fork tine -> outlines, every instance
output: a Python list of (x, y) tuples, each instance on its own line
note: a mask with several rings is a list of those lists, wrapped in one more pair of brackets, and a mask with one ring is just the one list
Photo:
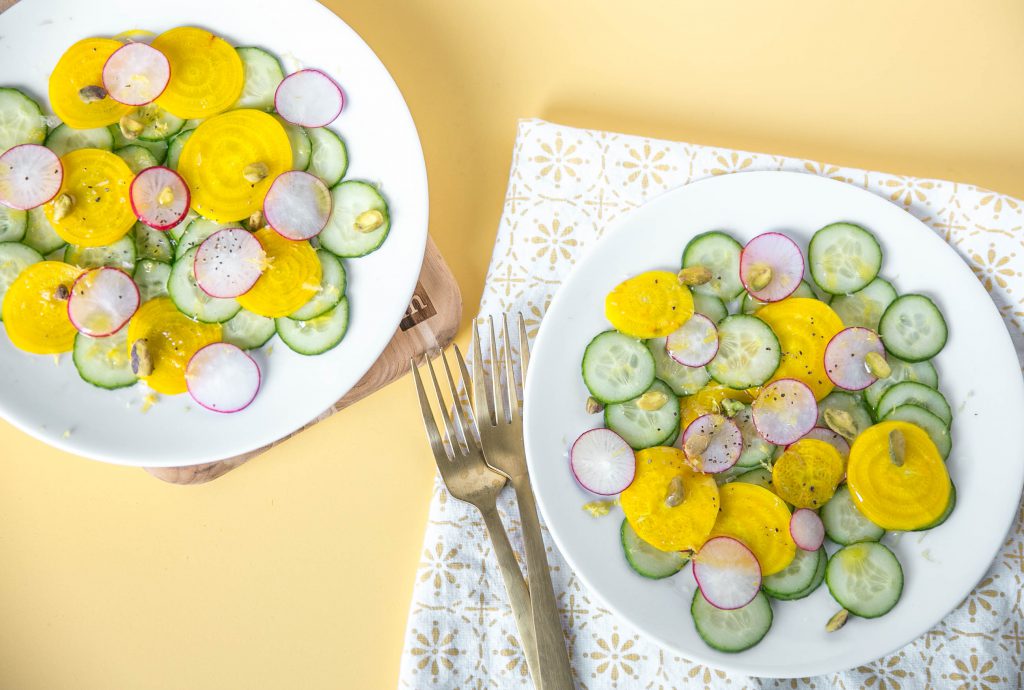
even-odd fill
[(416, 358), (410, 358), (410, 365), (421, 409), (422, 416), (431, 449), (440, 469), (443, 469), (441, 460), (448, 457), (440, 434), (420, 375)]
[(522, 312), (518, 312), (518, 324), (520, 352), (520, 376), (525, 396), (525, 382), (530, 356), (530, 346), (524, 317)]
[(491, 398), (491, 391), (487, 383), (484, 370), (482, 350), (480, 343), (479, 328), (476, 318), (474, 319), (472, 336), (474, 365), (473, 366), (473, 396), (475, 413), (478, 425), (487, 424), (494, 426), (496, 422), (493, 411), (493, 402)]
[(495, 331), (493, 317), (489, 315), (488, 320), (490, 335), (491, 377), (491, 382), (493, 387), (494, 415), (496, 424), (506, 423), (508, 419), (506, 415), (504, 399), (502, 392), (503, 367), (502, 362), (498, 357), (496, 332)]
[(468, 445), (472, 436), (472, 438), (478, 448), (478, 443), (472, 432), (476, 422), (475, 418), (477, 414), (474, 410), (472, 405), (469, 401), (472, 399), (475, 386), (471, 385), (472, 378), (465, 360), (461, 351), (457, 344), (453, 344), (454, 351), (459, 368), (463, 383), (467, 390), (467, 403), (463, 409), (466, 421), (466, 425), (463, 429), (466, 439)]
[(462, 400), (452, 374), (447, 355), (442, 350), (440, 358), (442, 361), (453, 403), (453, 414), (457, 429), (459, 433), (454, 439), (463, 443), (468, 450), (472, 442), (467, 423), (468, 416), (465, 412)]
[[(433, 363), (428, 356), (427, 361), (427, 367), (430, 373), (431, 378), (445, 429), (445, 439), (452, 451), (453, 457), (462, 453), (458, 438), (454, 432), (442, 392), (440, 388)], [(442, 358), (444, 353), (439, 351), (439, 354)]]
[(502, 313), (502, 335), (504, 347), (504, 353), (505, 371), (507, 382), (507, 400), (509, 415), (512, 419), (516, 419), (520, 413), (520, 402), (517, 387), (517, 381), (512, 354), (512, 341), (509, 334), (508, 314)]

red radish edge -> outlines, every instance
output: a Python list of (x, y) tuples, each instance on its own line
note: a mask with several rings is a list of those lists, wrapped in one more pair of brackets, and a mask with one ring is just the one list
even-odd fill
[[(777, 302), (787, 298), (797, 290), (803, 277), (806, 267), (806, 263), (802, 252), (796, 242), (784, 234), (777, 232), (767, 232), (757, 236), (750, 240), (741, 251), (739, 277), (745, 288), (752, 298), (765, 303)], [(791, 287), (777, 294), (765, 295), (771, 288), (777, 285), (776, 276), (773, 275), (767, 286), (758, 291), (753, 290), (747, 283), (745, 267), (746, 263), (745, 258), (749, 256), (748, 249), (758, 241), (778, 241), (779, 237), (794, 248), (795, 254), (800, 259), (800, 269)], [(772, 265), (772, 271), (776, 272), (776, 266)]]
[[(776, 445), (788, 445), (798, 440), (815, 427), (818, 416), (818, 406), (811, 389), (804, 383), (796, 379), (787, 378), (778, 380), (762, 388), (751, 406), (752, 420), (756, 429), (763, 439)], [(780, 387), (780, 385), (787, 385), (794, 384), (802, 388), (801, 392), (806, 394), (814, 408), (813, 419), (809, 414), (810, 422), (806, 428), (797, 430), (800, 432), (784, 438), (770, 437), (764, 430), (765, 423), (758, 424), (758, 399), (773, 387)], [(768, 414), (775, 414), (774, 410)]]
[[(826, 374), (831, 382), (836, 386), (849, 391), (863, 390), (879, 379), (867, 371), (864, 358), (868, 352), (876, 352), (885, 357), (885, 349), (880, 337), (875, 331), (861, 327), (850, 327), (842, 330), (831, 338), (825, 349), (824, 362)], [(867, 349), (861, 354), (850, 346), (846, 346), (852, 357), (847, 358), (835, 353), (845, 345), (845, 341), (854, 337), (862, 337), (866, 341), (873, 340), (874, 346)], [(850, 366), (855, 366), (856, 370), (851, 373)], [(843, 376), (844, 372), (851, 375)]]
[[(696, 312), (682, 326), (666, 338), (666, 351), (672, 359), (683, 366), (692, 367), (704, 366), (713, 360), (717, 353), (720, 345), (717, 327), (711, 319), (705, 315)], [(699, 356), (691, 360), (686, 357), (685, 347), (673, 349), (672, 344), (673, 337), (692, 323), (699, 323), (704, 325), (705, 331), (709, 330), (715, 335), (714, 346), (702, 352), (698, 351)], [(688, 332), (686, 335), (692, 337)]]
[[(165, 166), (152, 166), (139, 172), (133, 179), (129, 189), (129, 200), (134, 214), (142, 223), (150, 227), (159, 231), (167, 231), (174, 227), (186, 217), (191, 206), (191, 192), (187, 183), (181, 175), (176, 171)], [(179, 179), (185, 194), (185, 198), (184, 211), (179, 215), (175, 221), (164, 224), (155, 224), (147, 221), (143, 218), (138, 209), (134, 197), (135, 186), (138, 182), (147, 172), (152, 170), (157, 170), (169, 172)]]
[[(276, 89), (274, 99), (275, 109), (281, 117), (292, 124), (301, 126), (314, 128), (327, 126), (336, 120), (344, 109), (346, 102), (346, 97), (345, 92), (338, 82), (325, 72), (319, 69), (313, 68), (306, 68), (288, 75), (283, 79)], [(327, 121), (319, 124), (295, 122), (286, 117), (281, 111), (278, 101), (281, 89), (290, 77), (303, 73), (315, 73), (319, 74), (329, 81), (337, 90), (339, 94), (339, 105), (334, 115)]]
[[(700, 427), (708, 423), (715, 424), (714, 417), (718, 417), (722, 420), (711, 438), (711, 444), (718, 443), (726, 459), (711, 466), (707, 465), (707, 456), (711, 449), (711, 445), (701, 454), (702, 460), (700, 471), (709, 474), (716, 474), (726, 471), (734, 466), (742, 453), (742, 433), (736, 423), (727, 417), (708, 413), (700, 416), (688, 425), (681, 438), (681, 445), (685, 450), (686, 440), (692, 433), (697, 433), (701, 431)], [(730, 445), (730, 439), (719, 439), (719, 437), (726, 429), (733, 437), (732, 441), (739, 441)]]
[[(750, 548), (735, 538), (726, 536), (718, 536), (707, 540), (694, 557), (692, 571), (697, 584), (706, 600), (714, 607), (723, 610), (735, 610), (747, 605), (757, 596), (762, 584), (762, 574), (760, 564)], [(709, 564), (700, 560), (703, 553), (707, 559), (709, 549), (731, 549), (734, 557), (748, 561), (748, 565), (752, 565), (751, 574), (756, 571), (756, 578), (751, 578), (749, 585), (750, 593), (740, 590), (746, 598), (737, 596), (737, 601), (723, 601), (722, 592), (715, 593), (713, 583), (716, 578), (726, 576), (731, 569), (727, 566)], [(744, 573), (734, 573), (742, 578)]]
[[(119, 268), (106, 266), (85, 270), (74, 280), (70, 289), (66, 307), (69, 320), (78, 331), (90, 337), (107, 337), (116, 333), (127, 324), (137, 311), (141, 303), (141, 294), (135, 281), (126, 272)], [(75, 289), (84, 277), (98, 271), (115, 271), (123, 275), (134, 290), (136, 298), (134, 310), (115, 328), (105, 333), (95, 333), (84, 330), (75, 322), (72, 313), (72, 307)]]
[(820, 516), (812, 510), (805, 508), (799, 508), (792, 514), (789, 527), (791, 536), (798, 547), (806, 551), (816, 551), (824, 544), (825, 530)]
[[(330, 217), (333, 210), (333, 199), (329, 190), (320, 178), (306, 171), (290, 170), (282, 173), (277, 176), (265, 195), (262, 208), (267, 225), (284, 238), (294, 241), (305, 241), (317, 236), (327, 225), (330, 221)], [(320, 185), (326, 191), (327, 211), (319, 228), (313, 234), (306, 236), (293, 236), (284, 232), (288, 228), (283, 228), (277, 213), (273, 213), (274, 199), (274, 188), (281, 180), (293, 175), (301, 175), (311, 177), (315, 185)]]
[[(213, 412), (224, 414), (230, 414), (238, 412), (248, 407), (255, 399), (261, 387), (262, 381), (262, 373), (258, 364), (252, 356), (237, 346), (223, 342), (209, 344), (199, 349), (193, 354), (185, 368), (186, 376), (186, 386), (191, 397), (203, 408)], [(210, 348), (218, 347), (227, 347), (236, 350), (250, 360), (256, 372), (256, 382), (251, 397), (243, 404), (236, 408), (221, 410), (209, 405), (198, 398), (193, 391), (193, 387), (187, 374), (190, 367), (199, 355)]]
[[(585, 490), (598, 495), (615, 495), (622, 492), (630, 486), (635, 478), (636, 468), (635, 452), (617, 433), (605, 428), (597, 428), (583, 432), (574, 442), (570, 451), (570, 468), (576, 480)], [(617, 483), (612, 487), (596, 487), (604, 490), (596, 490), (587, 484), (581, 477), (585, 469), (579, 462), (594, 462), (592, 458), (579, 458), (579, 452), (586, 452), (586, 447), (580, 445), (595, 442), (595, 434), (599, 435), (598, 442), (603, 442), (608, 450), (615, 450), (628, 451), (629, 457), (632, 461), (632, 471), (627, 481)], [(615, 457), (603, 459), (608, 463), (613, 462)], [(612, 449), (613, 444), (619, 448)]]
[(25, 147), (35, 147), (47, 152), (52, 155), (61, 175), (49, 197), (42, 200), (34, 204), (24, 206), (20, 206), (4, 201), (0, 201), (3, 205), (16, 210), (30, 210), (46, 203), (56, 197), (59, 192), (63, 182), (64, 173), (63, 164), (59, 157), (52, 151), (46, 147), (38, 144), (19, 144), (9, 149), (0, 155), (0, 163), (8, 155)]
[[(227, 227), (217, 231), (210, 235), (198, 245), (193, 258), (193, 274), (196, 278), (196, 283), (203, 292), (213, 298), (228, 299), (234, 298), (242, 295), (251, 290), (262, 274), (262, 270), (255, 273), (253, 280), (249, 283), (241, 283), (248, 286), (244, 289), (236, 294), (218, 294), (212, 291), (208, 288), (209, 281), (200, 280), (200, 268), (202, 247), (213, 238), (222, 233), (241, 231), (262, 247), (262, 245), (257, 237), (240, 227)], [(208, 285), (203, 285), (204, 281)]]
[[(101, 73), (101, 79), (109, 97), (116, 102), (135, 107), (143, 106), (153, 102), (165, 92), (170, 82), (172, 75), (172, 71), (170, 63), (168, 59), (164, 53), (145, 42), (131, 40), (113, 52), (104, 63)], [(111, 61), (116, 56), (118, 52), (135, 45), (140, 45), (145, 46), (159, 54), (167, 65), (167, 79), (159, 93), (147, 100), (138, 102), (128, 102), (118, 100), (107, 86), (108, 81), (107, 76), (107, 68)]]

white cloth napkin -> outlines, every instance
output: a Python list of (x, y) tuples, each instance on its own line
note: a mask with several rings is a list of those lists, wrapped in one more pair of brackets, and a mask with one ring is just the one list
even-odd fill
[[(481, 314), (523, 311), (532, 338), (556, 290), (574, 264), (614, 220), (658, 194), (700, 178), (745, 170), (788, 170), (835, 178), (860, 186), (907, 209), (945, 239), (968, 261), (999, 307), (1021, 356), (1024, 344), (1024, 201), (964, 184), (844, 168), (805, 160), (572, 128), (537, 120), (519, 123), (505, 204), (480, 310)], [(675, 688), (824, 688), (892, 690), (915, 688), (1021, 688), (1024, 682), (1024, 510), (985, 578), (962, 605), (931, 631), (893, 655), (834, 676), (777, 681), (734, 675), (693, 663), (657, 646), (612, 614), (581, 584), (549, 541), (549, 559), (577, 683), (581, 689), (668, 690)], [(474, 508), (452, 499), (437, 481), (410, 613), (400, 672), (400, 688), (529, 688), (527, 671), (503, 587), (484, 528)], [(519, 524), (511, 490), (507, 488), (498, 507), (523, 563)]]

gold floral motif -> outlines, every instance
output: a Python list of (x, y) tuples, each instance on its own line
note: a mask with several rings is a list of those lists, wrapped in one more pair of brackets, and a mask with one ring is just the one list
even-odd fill
[(440, 590), (443, 583), (457, 586), (456, 572), (466, 567), (466, 563), (456, 560), (459, 548), (455, 547), (446, 549), (442, 542), (437, 542), (433, 549), (424, 549), (420, 565), (421, 573), (419, 578), (420, 582), (432, 581), (435, 590)]
[(529, 674), (529, 669), (526, 663), (521, 646), (518, 640), (514, 635), (505, 634), (505, 647), (496, 652), (501, 658), (507, 660), (505, 664), (505, 670), (511, 673), (526, 678)]
[(639, 181), (642, 189), (647, 190), (652, 184), (663, 185), (665, 180), (663, 176), (674, 168), (666, 159), (670, 150), (666, 147), (661, 147), (655, 150), (649, 141), (645, 141), (640, 147), (629, 147), (627, 151), (629, 158), (620, 163), (621, 167), (629, 171), (626, 183), (630, 184)]
[(595, 637), (596, 644), (599, 649), (589, 653), (589, 657), (597, 662), (595, 669), (595, 676), (607, 674), (615, 687), (620, 678), (637, 677), (635, 673), (635, 665), (643, 658), (634, 649), (637, 638), (622, 638), (616, 630), (607, 640), (600, 637)]
[(418, 658), (416, 662), (417, 669), (422, 670), (428, 669), (435, 680), (440, 675), (442, 667), (449, 671), (454, 669), (454, 658), (459, 656), (461, 652), (453, 643), (455, 638), (454, 633), (449, 632), (442, 636), (437, 621), (434, 621), (431, 631), (427, 634), (413, 630), (413, 635), (416, 645), (409, 650), (411, 655)]
[(957, 670), (947, 674), (943, 674), (943, 678), (954, 682), (956, 690), (1000, 690), (1006, 687), (1006, 678), (994, 672), (995, 666), (995, 659), (980, 660), (976, 649), (972, 649), (969, 657), (965, 660), (954, 658), (953, 662)]
[(885, 180), (884, 185), (890, 189), (889, 198), (893, 201), (899, 201), (905, 206), (910, 206), (914, 201), (923, 202), (927, 199), (927, 193), (935, 188), (935, 184), (931, 181), (901, 176)]
[(553, 218), (549, 224), (541, 223), (536, 224), (539, 234), (531, 236), (530, 242), (537, 247), (534, 256), (535, 261), (546, 259), (552, 267), (560, 260), (573, 263), (572, 252), (580, 244), (574, 237), (574, 227), (570, 225), (563, 226), (558, 218)]
[(577, 175), (576, 169), (586, 161), (576, 152), (578, 148), (576, 144), (565, 145), (560, 134), (555, 136), (554, 145), (542, 141), (539, 145), (542, 152), (534, 156), (532, 160), (542, 166), (539, 172), (541, 177), (551, 176), (557, 187), (561, 183), (563, 176), (575, 179)]
[(741, 171), (751, 167), (753, 164), (753, 158), (749, 156), (743, 157), (736, 151), (724, 156), (719, 154), (716, 157), (717, 166), (710, 170), (712, 175), (722, 175)]
[(688, 671), (688, 677), (693, 680), (700, 680), (705, 686), (709, 686), (713, 682), (717, 680), (724, 680), (728, 677), (722, 670), (703, 665), (693, 664)]
[(994, 193), (989, 193), (982, 196), (979, 202), (979, 207), (984, 207), (990, 204), (995, 218), (997, 219), (1004, 209), (1004, 207), (1010, 210), (1015, 211), (1021, 208), (1020, 204), (1014, 199), (1005, 195)]
[(994, 244), (990, 244), (988, 250), (983, 254), (973, 251), (970, 256), (972, 260), (972, 269), (985, 286), (987, 290), (991, 292), (994, 285), (1012, 292), (1009, 288), (1009, 279), (1020, 277), (1021, 273), (1014, 269), (1015, 264), (1012, 260), (1016, 257), (1016, 253), (1002, 254), (998, 253)]
[(867, 675), (863, 687), (878, 690), (901, 690), (908, 677), (913, 677), (913, 673), (900, 667), (905, 661), (905, 654), (901, 652), (887, 658), (881, 659), (869, 665), (857, 668), (857, 671)]
[(986, 617), (995, 617), (1000, 614), (998, 599), (1004, 596), (1000, 590), (993, 586), (996, 578), (995, 576), (988, 576), (982, 580), (963, 603), (960, 608), (967, 613), (969, 622), (973, 624), (977, 622), (980, 615), (986, 615)]

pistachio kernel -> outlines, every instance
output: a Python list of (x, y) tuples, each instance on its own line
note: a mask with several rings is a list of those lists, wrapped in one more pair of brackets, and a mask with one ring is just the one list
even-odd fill
[(684, 285), (691, 286), (703, 285), (709, 282), (713, 277), (712, 271), (706, 267), (697, 265), (684, 268), (677, 274), (679, 279)]
[(245, 223), (250, 231), (255, 232), (262, 228), (264, 224), (264, 217), (262, 211), (258, 209), (252, 213)]
[(683, 445), (684, 453), (690, 458), (696, 458), (706, 451), (710, 444), (711, 440), (711, 436), (705, 433), (695, 432), (689, 434), (685, 439)]
[(752, 290), (757, 291), (764, 289), (771, 282), (773, 275), (771, 267), (764, 264), (758, 264), (752, 267), (748, 275), (748, 285)]
[(269, 174), (269, 169), (266, 163), (262, 162), (256, 162), (246, 165), (243, 169), (242, 174), (245, 180), (250, 183), (255, 184), (266, 178)]
[(684, 498), (684, 486), (682, 476), (676, 475), (669, 482), (665, 501), (665, 505), (669, 507), (675, 507), (681, 504)]
[(844, 410), (840, 410), (833, 408), (826, 408), (823, 416), (826, 424), (830, 429), (849, 441), (853, 441), (857, 435), (857, 431), (851, 414)]
[(651, 412), (661, 409), (668, 401), (668, 396), (660, 391), (648, 391), (641, 396), (637, 401), (636, 406), (641, 410)]
[(849, 616), (849, 611), (845, 609), (841, 609), (829, 619), (825, 627), (827, 633), (836, 632), (844, 626), (848, 620)]
[(174, 202), (175, 197), (174, 193), (170, 186), (165, 186), (160, 192), (157, 198), (158, 205), (165, 206)]
[(130, 356), (132, 373), (139, 377), (144, 377), (153, 373), (153, 363), (148, 348), (148, 341), (144, 338), (134, 341), (132, 346)]
[(882, 379), (887, 378), (891, 375), (892, 371), (884, 356), (877, 352), (873, 351), (867, 354), (864, 361), (865, 367), (869, 373), (877, 378)]
[(123, 137), (128, 140), (133, 140), (138, 138), (145, 128), (145, 124), (136, 117), (135, 113), (128, 113), (121, 117), (118, 123), (120, 131)]
[(726, 417), (733, 417), (745, 408), (745, 404), (738, 400), (727, 398), (721, 401), (720, 406), (721, 410)]
[(890, 458), (895, 466), (900, 467), (904, 464), (906, 452), (906, 441), (905, 436), (900, 429), (894, 429), (889, 433), (888, 440), (888, 447)]
[(586, 412), (589, 414), (596, 414), (602, 412), (604, 409), (604, 404), (592, 397), (588, 397), (586, 403)]
[(384, 221), (384, 216), (379, 210), (373, 209), (361, 213), (357, 216), (354, 222), (355, 229), (360, 232), (367, 233), (374, 231), (383, 225)]
[(56, 223), (68, 216), (75, 205), (75, 198), (67, 192), (63, 192), (57, 196), (53, 203), (53, 219)]
[(107, 97), (107, 92), (104, 87), (96, 85), (88, 85), (80, 89), (78, 93), (81, 100), (86, 104), (100, 101)]
[(53, 298), (61, 301), (65, 301), (69, 299), (70, 295), (70, 290), (67, 285), (62, 283), (58, 285), (54, 292)]

